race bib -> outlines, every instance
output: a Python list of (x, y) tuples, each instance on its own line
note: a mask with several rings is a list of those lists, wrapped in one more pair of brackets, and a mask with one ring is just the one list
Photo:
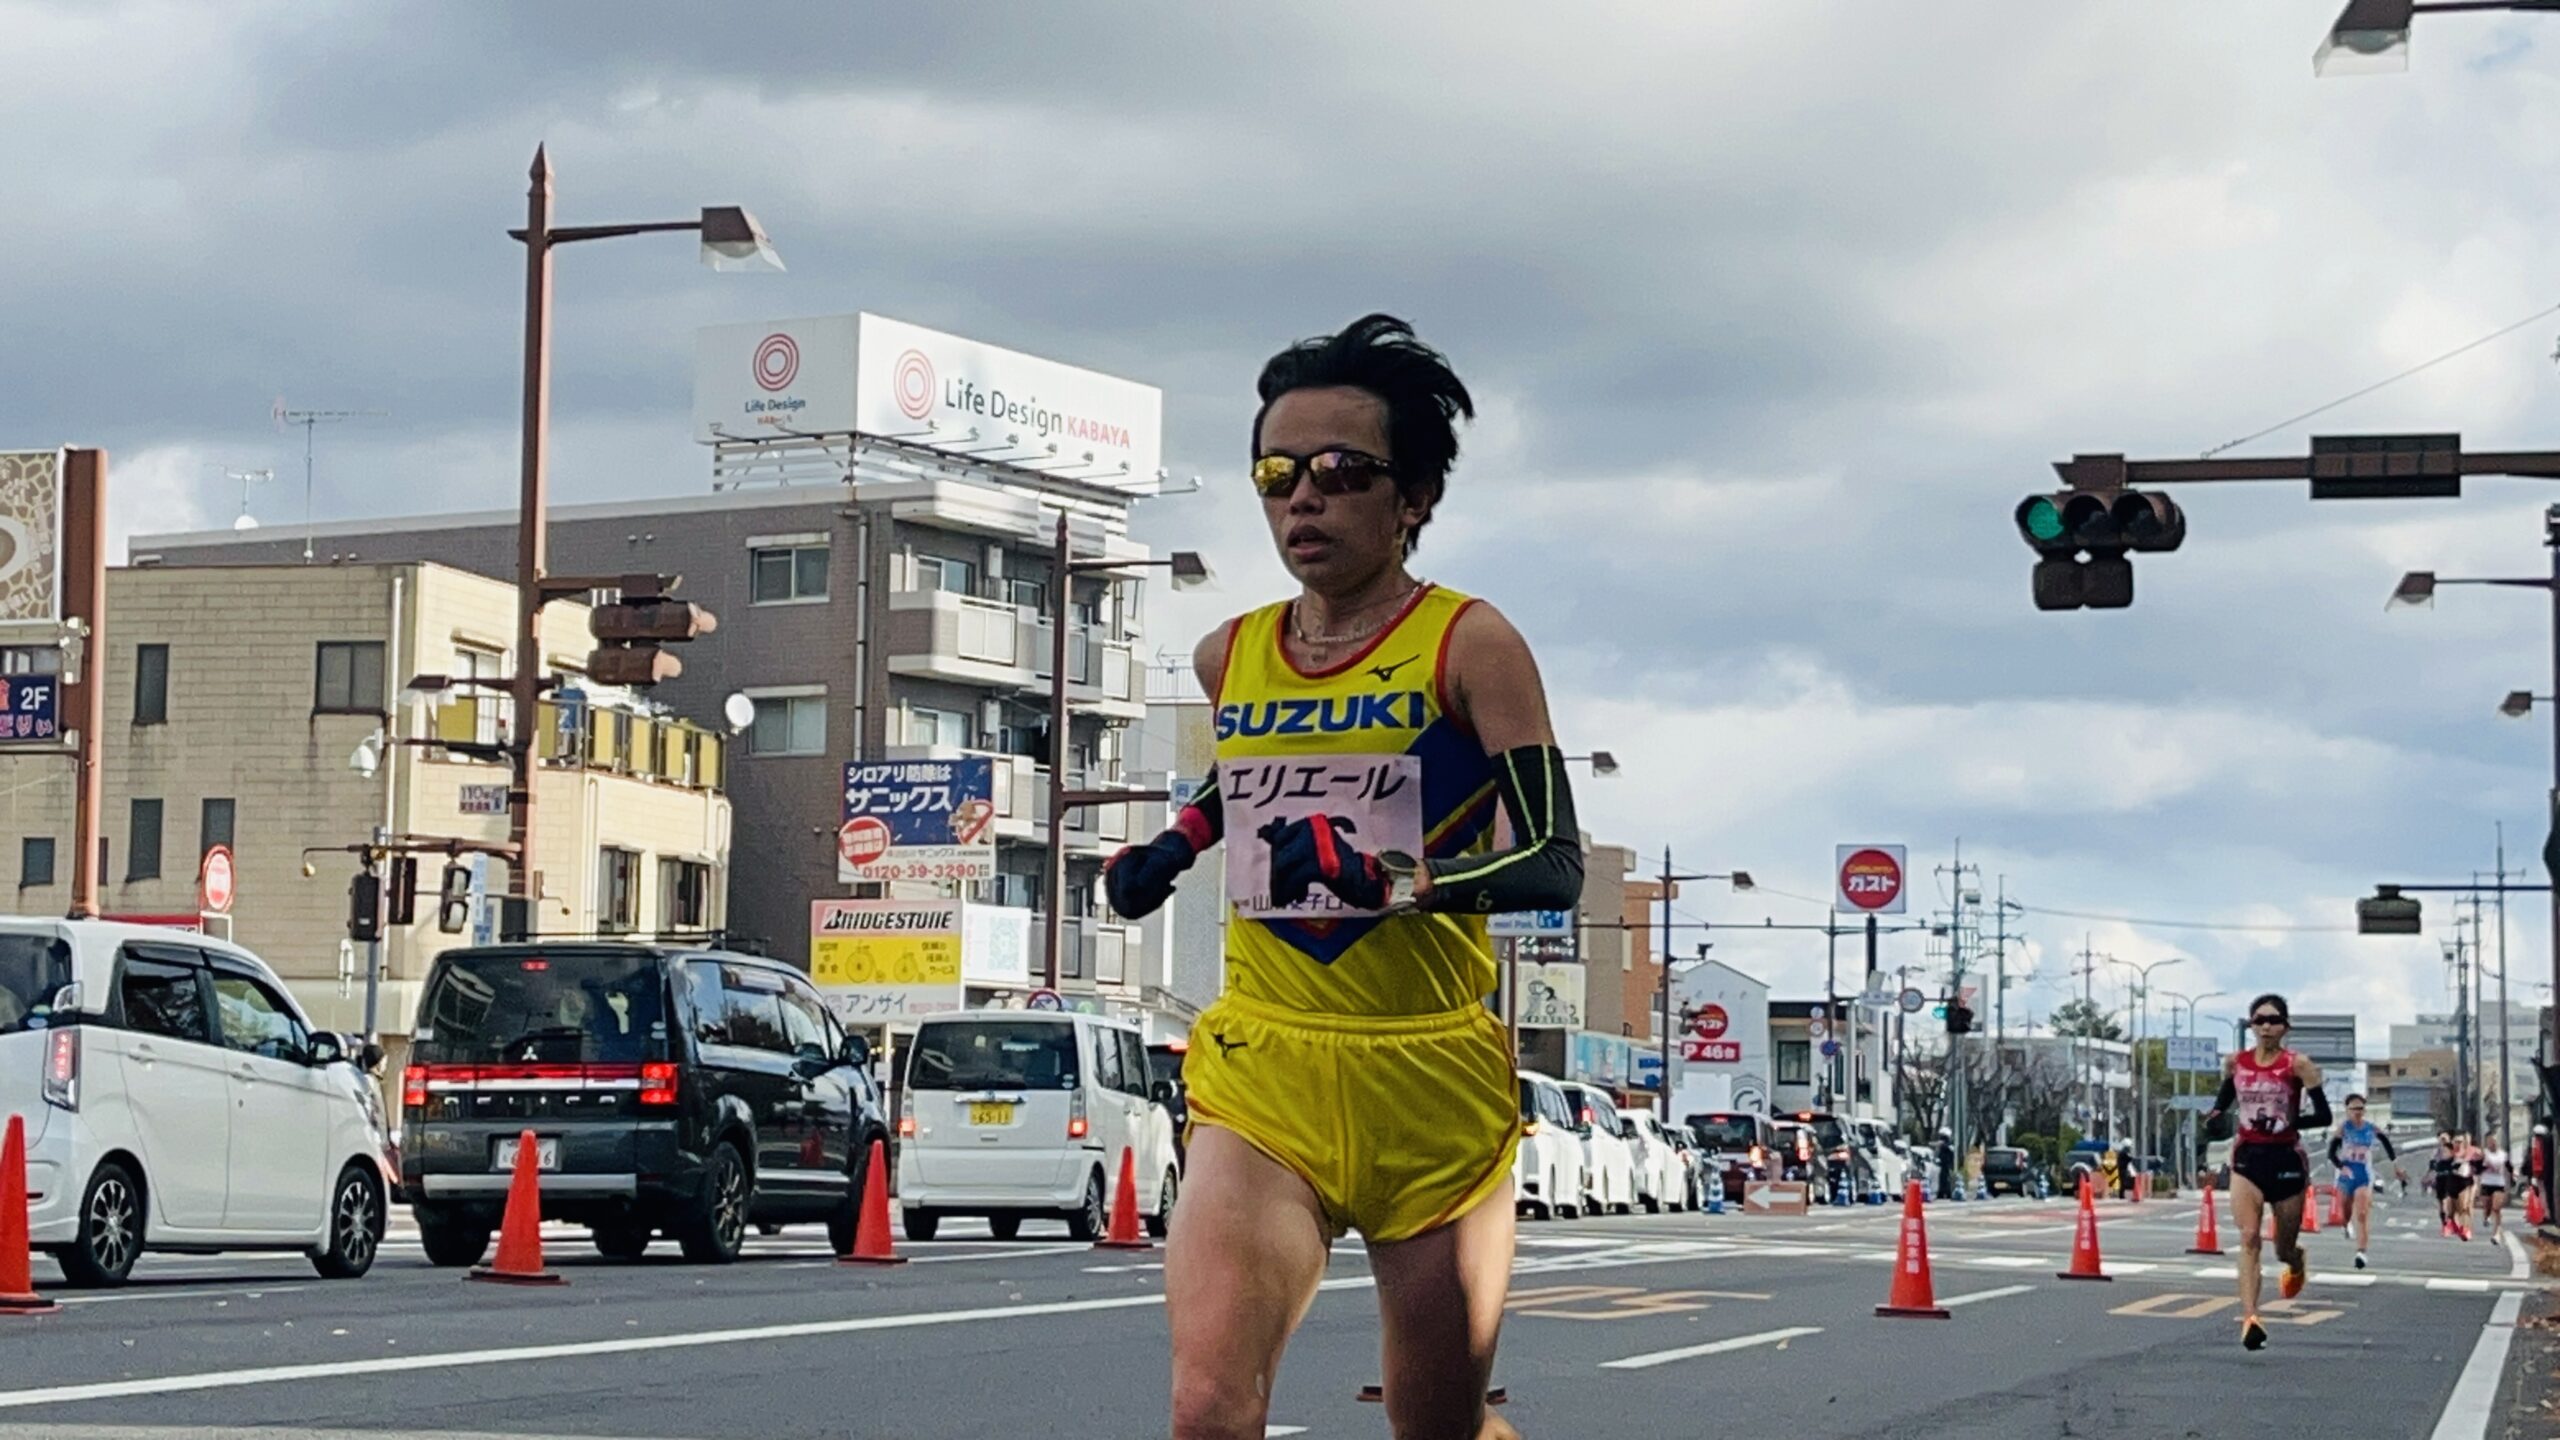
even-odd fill
[(1331, 818), (1338, 833), (1364, 855), (1393, 850), (1420, 857), (1424, 846), (1419, 758), (1406, 753), (1225, 759), (1217, 766), (1225, 820), (1226, 887), (1239, 917), (1256, 919), (1323, 920), (1378, 913), (1349, 907), (1320, 883), (1297, 905), (1279, 907), (1271, 902), (1271, 846), (1263, 833), (1277, 824), (1321, 813)]

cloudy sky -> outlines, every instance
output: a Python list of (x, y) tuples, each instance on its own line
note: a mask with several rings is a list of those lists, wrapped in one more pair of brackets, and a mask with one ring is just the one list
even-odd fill
[[(2449, 15), (2422, 22), (2409, 74), (2314, 81), (2309, 60), (2336, 0), (2230, 5), (1760, 3), (1060, 4), (295, 3), (0, 0), (11, 82), (0, 90), (0, 442), (110, 447), (120, 534), (229, 523), (243, 499), (225, 469), (274, 469), (248, 503), (269, 524), (301, 518), (300, 453), (271, 406), (382, 411), (321, 430), (313, 508), (325, 518), (512, 503), (524, 166), (550, 145), (564, 223), (682, 216), (705, 202), (751, 206), (790, 261), (787, 276), (713, 276), (677, 240), (581, 248), (561, 263), (554, 464), (566, 499), (699, 493), (708, 462), (687, 439), (691, 334), (701, 324), (866, 309), (1161, 385), (1170, 465), (1205, 488), (1143, 506), (1144, 538), (1210, 552), (1225, 592), (1158, 605), (1165, 653), (1283, 583), (1240, 473), (1255, 369), (1278, 344), (1386, 308), (1450, 352), (1483, 408), (1417, 568), (1503, 605), (1538, 647), (1567, 747), (1611, 749), (1625, 769), (1582, 792), (1594, 836), (1821, 897), (1836, 841), (1910, 844), (1915, 908), (1942, 903), (1953, 849), (2029, 907), (2012, 1019), (2078, 989), (2065, 952), (2188, 958), (2157, 978), (2227, 1016), (2260, 987), (2378, 1024), (2449, 999), (2438, 939), (2357, 939), (2348, 904), (2378, 879), (2452, 880), (2490, 869), (2497, 825), (2537, 881), (2551, 732), (2494, 715), (2508, 689), (2550, 690), (2551, 621), (2530, 591), (2450, 590), (2434, 611), (2383, 613), (2400, 571), (2529, 576), (2546, 567), (2533, 481), (2477, 480), (2463, 500), (2311, 506), (2299, 484), (2192, 490), (2186, 549), (2143, 561), (2130, 611), (2039, 615), (2010, 509), (2075, 450), (2188, 457), (2424, 361), (2547, 306), (2560, 18)], [(2475, 449), (2560, 447), (2560, 316), (2233, 453), (2299, 453), (2310, 433), (2448, 429)], [(1821, 986), (1820, 937), (1722, 935), (1716, 952), (1801, 995)], [(1816, 902), (1693, 892), (1683, 911), (1718, 923), (1819, 922)], [(2511, 932), (2519, 1001), (2551, 970), (2541, 898), (2523, 897)], [(2171, 929), (2049, 911), (2273, 928)]]

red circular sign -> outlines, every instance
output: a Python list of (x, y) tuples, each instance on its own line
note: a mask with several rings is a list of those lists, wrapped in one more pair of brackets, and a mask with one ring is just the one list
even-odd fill
[(1724, 1036), (1729, 1026), (1729, 1014), (1721, 1005), (1710, 1003), (1699, 1008), (1693, 1016), (1691, 1026), (1694, 1032), (1702, 1038), (1711, 1040)]
[(1851, 853), (1841, 866), (1839, 885), (1841, 896), (1852, 906), (1863, 911), (1879, 911), (1891, 906), (1899, 896), (1903, 884), (1902, 865), (1887, 851), (1866, 847)]
[(215, 845), (206, 852), (200, 868), (200, 903), (203, 909), (212, 913), (228, 913), (235, 898), (235, 875), (231, 852), (226, 846)]
[(875, 863), (884, 857), (890, 847), (891, 836), (887, 824), (877, 817), (865, 815), (844, 822), (839, 832), (838, 847), (840, 856), (849, 866), (860, 867)]
[(796, 377), (800, 359), (797, 343), (789, 334), (778, 332), (768, 336), (759, 344), (753, 359), (753, 372), (757, 385), (769, 392), (778, 392), (788, 387)]
[(893, 393), (900, 412), (911, 420), (924, 420), (933, 409), (938, 383), (935, 370), (929, 358), (919, 350), (911, 349), (901, 354), (895, 364), (893, 374)]

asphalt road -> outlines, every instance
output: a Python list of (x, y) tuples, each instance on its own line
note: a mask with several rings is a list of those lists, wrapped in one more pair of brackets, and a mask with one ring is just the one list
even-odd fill
[[(241, 1436), (647, 1437), (651, 1440), (906, 1440), (1013, 1435), (1156, 1438), (1166, 1434), (1166, 1335), (1160, 1303), (1162, 1251), (1101, 1252), (1038, 1228), (1007, 1245), (955, 1228), (896, 1268), (836, 1267), (815, 1228), (757, 1239), (735, 1267), (603, 1262), (574, 1230), (548, 1231), (547, 1255), (569, 1284), (528, 1290), (464, 1282), (398, 1237), (366, 1281), (320, 1282), (298, 1257), (152, 1257), (129, 1290), (81, 1295), (53, 1318), (0, 1320), (0, 1436), (76, 1440)], [(2254, 1356), (2240, 1349), (2230, 1260), (2192, 1257), (2195, 1198), (2100, 1205), (2107, 1283), (2063, 1282), (2074, 1216), (2068, 1201), (1932, 1204), (1927, 1219), (1940, 1320), (1877, 1318), (1890, 1286), (1898, 1206), (1796, 1216), (1683, 1215), (1524, 1225), (1497, 1381), (1511, 1393), (1505, 1413), (1530, 1437), (1687, 1437), (1715, 1433), (1859, 1437), (2223, 1436), (2258, 1429), (2418, 1437), (2480, 1434), (2457, 1390), (2502, 1295), (2538, 1288), (2509, 1246), (2442, 1239), (2417, 1194), (2386, 1203), (2369, 1272), (2353, 1273), (2342, 1235), (2312, 1236), (2313, 1279), (2299, 1302), (2270, 1304), (2274, 1344)], [(1376, 1378), (1377, 1321), (1363, 1257), (1347, 1243), (1287, 1359), (1272, 1410), (1273, 1434), (1383, 1436), (1384, 1416), (1355, 1392)]]

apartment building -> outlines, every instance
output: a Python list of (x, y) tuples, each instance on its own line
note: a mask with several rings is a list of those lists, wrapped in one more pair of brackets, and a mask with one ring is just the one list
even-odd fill
[[(354, 853), (378, 831), (502, 843), (507, 837), (507, 765), (443, 750), (433, 740), (494, 740), (510, 721), (501, 703), (402, 695), (415, 674), (502, 673), (515, 622), (512, 586), (434, 563), (295, 564), (178, 569), (152, 565), (109, 571), (105, 647), (91, 658), (105, 676), (100, 908), (111, 917), (223, 930), (273, 964), (322, 1027), (361, 1030), (368, 955), (347, 940)], [(718, 929), (731, 838), (724, 737), (625, 693), (590, 689), (542, 707), (534, 862), (543, 877), (537, 931), (649, 935)], [(0, 748), (0, 865), (14, 861), (15, 912), (60, 915), (69, 907), (73, 772), (64, 750)], [(446, 860), (421, 860), (423, 896), (412, 924), (384, 926), (378, 1024), (396, 1071), (428, 960), (446, 947), (492, 936), (505, 872), (499, 862), (473, 862), (473, 922), (459, 935), (437, 929), (435, 889)], [(545, 663), (572, 672), (589, 650), (585, 606), (563, 603), (544, 616)], [(199, 914), (200, 859), (217, 844), (233, 854), (237, 896), (226, 919)], [(47, 642), (0, 632), (0, 663), (19, 673), (57, 669), (63, 656)]]
[[(835, 836), (843, 817), (844, 765), (851, 760), (993, 757), (997, 876), (964, 887), (969, 900), (1036, 911), (1044, 905), (1052, 636), (1048, 612), (1055, 521), (1067, 515), (1075, 560), (1148, 558), (1126, 534), (1131, 492), (991, 462), (865, 438), (811, 483), (750, 483), (730, 474), (711, 495), (553, 508), (548, 563), (552, 574), (680, 574), (682, 595), (718, 615), (718, 630), (679, 648), (685, 671), (651, 696), (683, 715), (720, 715), (726, 697), (743, 693), (755, 706), (725, 779), (740, 818), (729, 872), (726, 923), (731, 939), (807, 965), (813, 901), (869, 892), (839, 879)], [(1126, 729), (1144, 716), (1144, 571), (1074, 576), (1068, 610), (1069, 784), (1080, 789), (1123, 785)], [(1061, 989), (1130, 1011), (1173, 1008), (1164, 959), (1143, 954), (1138, 929), (1107, 918), (1096, 903), (1099, 868), (1145, 819), (1108, 805), (1071, 811), (1063, 831), (1068, 861)], [(322, 569), (427, 559), (487, 575), (513, 576), (516, 516), (511, 510), (319, 525), (312, 540)], [(135, 561), (163, 568), (300, 560), (302, 534), (224, 531), (136, 537)], [(1043, 929), (1032, 925), (1030, 975), (1043, 974)], [(929, 898), (937, 886), (890, 887), (890, 897)], [(1009, 992), (980, 988), (972, 1003), (1003, 1002)]]

